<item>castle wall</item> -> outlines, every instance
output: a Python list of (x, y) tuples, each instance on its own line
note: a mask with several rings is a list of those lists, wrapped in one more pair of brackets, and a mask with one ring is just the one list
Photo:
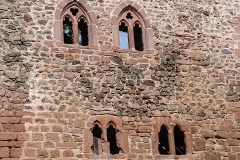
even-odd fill
[[(62, 13), (59, 7), (71, 1), (45, 0), (20, 1), (14, 0), (0, 0), (0, 93), (0, 160), (22, 159), (24, 160), (37, 159), (158, 159), (235, 160), (240, 159), (240, 72), (240, 2), (236, 0), (223, 1), (219, 0), (210, 1), (202, 0), (195, 1), (181, 0), (138, 0), (134, 1), (114, 0), (98, 0), (79, 1), (88, 9), (97, 16), (96, 25), (92, 30), (96, 33), (91, 46), (81, 46), (77, 44), (63, 44), (54, 38), (57, 15)], [(133, 4), (143, 14), (143, 18), (149, 20), (150, 26), (153, 32), (153, 48), (144, 51), (122, 50), (115, 45), (114, 32), (112, 21), (116, 8), (120, 8), (124, 4)], [(160, 155), (157, 151), (158, 132), (161, 124), (165, 124), (173, 128), (176, 124), (185, 132), (187, 151), (187, 155)], [(91, 152), (92, 138), (91, 128), (95, 121), (99, 121), (103, 128), (107, 129), (108, 122), (113, 122), (118, 130), (118, 144), (122, 149), (120, 154), (113, 155), (109, 153), (109, 147), (105, 136), (101, 155), (96, 155)]]

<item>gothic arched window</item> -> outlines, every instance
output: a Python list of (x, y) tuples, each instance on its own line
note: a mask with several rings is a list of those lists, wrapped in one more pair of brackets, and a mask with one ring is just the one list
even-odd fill
[(142, 34), (143, 22), (142, 22), (140, 17), (134, 10), (129, 7), (130, 8), (126, 8), (120, 16), (119, 19), (119, 32), (120, 48), (123, 49), (134, 49), (139, 51), (143, 51), (144, 48), (143, 43), (143, 38)]
[(124, 1), (117, 7), (113, 10), (112, 15), (111, 21), (113, 25), (113, 45), (117, 47), (115, 48), (135, 50), (139, 51), (148, 50), (153, 50), (153, 33), (152, 28), (150, 24), (150, 21), (143, 8), (135, 2), (131, 1)]
[(75, 5), (71, 5), (65, 10), (62, 17), (63, 25), (63, 42), (69, 44), (78, 44), (78, 43), (83, 46), (87, 46), (88, 44), (88, 21), (87, 16), (85, 13), (79, 6)]
[(192, 154), (192, 135), (190, 131), (190, 129), (187, 123), (187, 121), (173, 118), (163, 118), (157, 117), (153, 119), (151, 123), (153, 127), (153, 130), (151, 135), (152, 145), (153, 154), (157, 157), (162, 157), (166, 158), (167, 157), (171, 159), (173, 156), (176, 157), (186, 157), (190, 154)]
[(62, 0), (56, 8), (55, 13), (54, 30), (53, 28), (54, 34), (54, 41), (55, 39), (57, 45), (60, 46), (64, 44), (78, 44), (81, 46), (88, 46), (95, 47), (97, 46), (96, 27), (97, 21), (98, 23), (97, 17), (93, 9), (90, 4), (86, 0), (76, 1), (69, 1), (69, 3), (66, 3), (66, 1)]

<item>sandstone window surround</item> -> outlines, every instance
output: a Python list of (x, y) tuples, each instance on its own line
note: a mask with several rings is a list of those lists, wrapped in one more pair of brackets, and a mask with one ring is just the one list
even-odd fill
[(71, 1), (67, 0), (62, 0), (58, 5), (56, 10), (55, 13), (55, 18), (53, 31), (54, 33), (54, 41), (55, 39), (57, 45), (60, 46), (68, 47), (75, 46), (84, 46), (95, 47), (97, 46), (96, 31), (97, 18), (95, 13), (93, 9), (89, 3), (85, 0), (75, 0)]
[(153, 130), (151, 134), (152, 144), (152, 148), (153, 154), (157, 157), (179, 159), (183, 158), (184, 159), (191, 159), (192, 149), (192, 135), (190, 131), (190, 129), (187, 123), (187, 121), (173, 118), (163, 118), (157, 117), (153, 119), (151, 123), (153, 127)]
[(121, 118), (109, 115), (96, 115), (98, 116), (93, 116), (89, 118), (86, 124), (86, 128), (84, 130), (84, 154), (86, 158), (114, 158), (116, 159), (121, 158), (125, 158), (127, 152), (128, 154), (128, 131), (122, 129), (122, 122)]
[[(112, 15), (111, 22), (113, 26), (113, 44), (116, 48), (121, 49), (125, 49), (141, 51), (146, 50), (153, 50), (153, 32), (150, 25), (150, 20), (148, 19), (146, 14), (143, 8), (136, 3), (128, 0), (128, 1), (122, 3), (117, 7), (113, 10)], [(123, 37), (122, 36), (122, 35), (127, 36), (128, 46), (123, 47), (121, 41)]]

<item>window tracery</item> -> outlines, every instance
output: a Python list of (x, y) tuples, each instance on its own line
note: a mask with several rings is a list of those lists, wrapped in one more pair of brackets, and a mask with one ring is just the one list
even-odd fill
[(78, 43), (82, 45), (83, 46), (87, 46), (88, 44), (88, 23), (87, 16), (84, 12), (79, 6), (73, 5), (72, 5), (65, 10), (63, 14), (63, 25), (64, 43), (71, 44), (76, 44)]
[(54, 39), (57, 45), (60, 46), (65, 45), (63, 46), (68, 46), (63, 44), (79, 44), (79, 46), (88, 46), (96, 48), (97, 47), (96, 26), (98, 20), (96, 15), (93, 9), (89, 3), (85, 0), (77, 1), (69, 1), (69, 3), (66, 3), (66, 1), (62, 0), (57, 7), (57, 8), (55, 12), (55, 18), (53, 32), (54, 30)]
[[(121, 154), (129, 152), (128, 151), (128, 140), (127, 138), (128, 132), (122, 129), (122, 123), (121, 118), (108, 115), (104, 115), (106, 116), (94, 116), (89, 119), (87, 123), (87, 126), (84, 133), (84, 139), (85, 143), (84, 148), (84, 152), (92, 154), (93, 157), (98, 157), (98, 156), (102, 157), (110, 155), (112, 156)], [(103, 154), (106, 153), (108, 154)]]
[(120, 44), (120, 48), (125, 49), (131, 49), (133, 48), (139, 51), (143, 51), (143, 42), (142, 31), (143, 25), (142, 27), (143, 22), (142, 22), (140, 17), (129, 7), (119, 16), (119, 32)]
[(146, 15), (143, 8), (136, 3), (136, 2), (131, 1), (127, 1), (122, 3), (117, 7), (113, 10), (112, 15), (111, 21), (113, 25), (113, 45), (121, 49), (127, 49), (140, 51), (147, 50), (153, 50), (153, 33), (152, 29), (150, 25), (150, 22)]
[[(152, 122), (153, 128), (152, 136), (153, 150), (154, 155), (173, 156), (178, 155), (182, 155), (180, 156), (193, 153), (192, 152), (192, 136), (190, 132), (190, 130), (186, 121), (177, 119), (165, 118), (154, 118)], [(158, 139), (158, 141), (155, 140)]]

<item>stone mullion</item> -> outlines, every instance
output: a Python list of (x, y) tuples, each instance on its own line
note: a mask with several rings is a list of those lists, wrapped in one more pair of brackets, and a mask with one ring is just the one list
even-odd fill
[(169, 142), (170, 152), (173, 156), (174, 155), (176, 154), (175, 145), (174, 139), (174, 135), (172, 130), (169, 130), (168, 136)]
[(78, 44), (79, 43), (78, 36), (78, 23), (75, 21), (73, 24), (73, 44)]
[(134, 38), (133, 26), (131, 24), (128, 28), (128, 32), (129, 36), (128, 34), (129, 40), (129, 49), (135, 49)]

